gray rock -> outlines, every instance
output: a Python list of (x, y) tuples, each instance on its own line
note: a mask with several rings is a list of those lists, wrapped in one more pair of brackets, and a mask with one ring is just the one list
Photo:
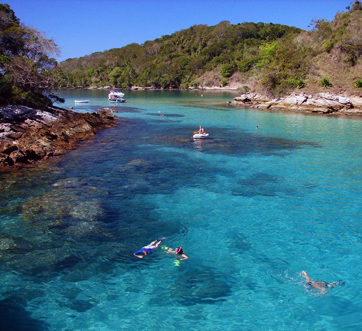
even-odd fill
[(55, 107), (51, 107), (44, 110), (35, 109), (23, 106), (7, 106), (0, 108), (0, 170), (15, 165), (20, 165), (32, 163), (41, 159), (64, 153), (65, 150), (74, 148), (77, 141), (86, 139), (93, 136), (99, 130), (114, 125), (118, 117), (110, 112), (102, 110), (97, 113), (77, 113), (70, 110)]

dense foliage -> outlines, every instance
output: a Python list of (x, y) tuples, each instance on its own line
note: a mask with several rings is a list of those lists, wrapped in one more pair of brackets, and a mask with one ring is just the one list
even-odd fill
[(129, 87), (135, 85), (161, 87), (165, 88), (195, 86), (205, 84), (200, 77), (207, 72), (214, 72), (218, 74), (217, 80), (228, 79), (236, 72), (248, 72), (255, 66), (262, 67), (270, 54), (276, 47), (278, 40), (283, 37), (291, 36), (300, 32), (297, 28), (274, 24), (254, 23), (247, 23), (232, 25), (228, 22), (224, 21), (215, 26), (197, 25), (191, 27), (152, 41), (147, 41), (143, 45), (131, 44), (121, 48), (93, 54), (77, 59), (68, 59), (60, 64), (64, 74), (63, 79), (60, 83), (66, 86), (114, 85), (120, 87)]
[(50, 58), (50, 54), (57, 52), (57, 48), (53, 40), (47, 39), (40, 33), (37, 30), (29, 28), (21, 24), (14, 12), (7, 4), (0, 4), (0, 105), (11, 104), (19, 104), (40, 107), (50, 105), (55, 98), (50, 92), (53, 87), (51, 70), (55, 68), (57, 64), (54, 58)]
[[(61, 63), (57, 76), (59, 86), (69, 87), (86, 86), (102, 86), (109, 85), (117, 87), (148, 86), (159, 88), (181, 88), (193, 86), (224, 86), (234, 82), (246, 90), (258, 90), (270, 95), (278, 96), (301, 88), (307, 89), (336, 88), (347, 90), (358, 87), (356, 72), (360, 72), (362, 49), (362, 14), (360, 1), (353, 1), (346, 13), (337, 13), (332, 23), (324, 20), (312, 21), (312, 31), (305, 31), (284, 25), (259, 23), (245, 23), (234, 25), (224, 21), (215, 26), (196, 25), (152, 41), (146, 41), (143, 45), (131, 44), (124, 47), (96, 53), (77, 59), (69, 59)], [(339, 84), (334, 83), (339, 79)]]

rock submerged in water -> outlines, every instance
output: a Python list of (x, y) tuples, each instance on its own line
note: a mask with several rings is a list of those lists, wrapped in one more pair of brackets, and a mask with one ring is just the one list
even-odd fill
[(0, 108), (0, 170), (13, 166), (30, 164), (43, 159), (62, 154), (66, 150), (74, 148), (76, 142), (92, 137), (98, 130), (115, 125), (117, 116), (106, 110), (101, 110), (96, 113), (77, 113), (70, 110), (56, 107), (50, 107), (44, 110), (35, 109), (24, 106), (7, 106)]

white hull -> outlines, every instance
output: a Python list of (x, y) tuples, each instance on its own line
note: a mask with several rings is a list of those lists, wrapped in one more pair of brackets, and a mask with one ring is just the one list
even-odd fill
[(113, 99), (115, 100), (109, 99), (109, 102), (114, 103), (123, 103), (127, 100), (121, 98), (119, 99)]
[(194, 134), (193, 137), (195, 139), (204, 139), (209, 137), (209, 134), (207, 133), (202, 134), (196, 133), (198, 134)]
[(89, 103), (89, 100), (74, 100), (75, 103)]
[(113, 90), (112, 89), (108, 95), (108, 98), (109, 102), (116, 102), (121, 103), (126, 101), (123, 99), (124, 95), (124, 93), (117, 89)]

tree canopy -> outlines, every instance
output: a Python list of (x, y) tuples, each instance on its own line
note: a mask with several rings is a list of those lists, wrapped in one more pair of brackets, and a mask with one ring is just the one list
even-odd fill
[(217, 81), (230, 78), (235, 72), (247, 72), (258, 63), (261, 65), (262, 57), (267, 57), (269, 48), (275, 46), (274, 42), (280, 39), (300, 32), (300, 29), (279, 24), (245, 23), (234, 25), (227, 21), (222, 21), (217, 26), (195, 25), (187, 29), (176, 32), (171, 35), (166, 35), (153, 41), (146, 41), (143, 45), (131, 44), (124, 47), (96, 53), (76, 59), (69, 59), (61, 63), (60, 67), (63, 73), (62, 80), (58, 81), (60, 86), (98, 86), (111, 85), (124, 88), (136, 85), (145, 86), (153, 86), (157, 88), (174, 88), (204, 85), (208, 82), (199, 77), (208, 72), (216, 72), (218, 76)]
[(50, 56), (57, 53), (58, 49), (55, 43), (52, 39), (47, 39), (43, 34), (36, 30), (28, 27), (22, 24), (8, 4), (0, 4), (0, 105), (13, 104), (19, 104), (37, 107), (44, 107), (50, 105), (54, 99), (60, 100), (50, 92), (53, 87), (53, 76), (52, 72), (57, 65), (56, 60)]
[[(302, 88), (306, 91), (312, 92), (318, 90), (322, 86), (357, 93), (356, 86), (360, 86), (361, 77), (358, 73), (362, 72), (362, 7), (360, 1), (354, 0), (344, 13), (338, 12), (332, 22), (323, 20), (312, 21), (311, 30), (306, 31), (293, 27), (269, 23), (254, 23), (246, 22), (234, 25), (227, 21), (223, 21), (214, 26), (198, 25), (140, 44), (131, 44), (123, 47), (95, 53), (76, 59), (69, 59), (59, 64), (58, 86), (69, 87), (103, 86), (108, 85), (125, 88), (133, 86), (152, 86), (158, 88), (174, 88), (227, 85), (235, 81), (243, 88), (277, 96)], [(330, 84), (322, 84), (323, 78), (327, 78)]]

